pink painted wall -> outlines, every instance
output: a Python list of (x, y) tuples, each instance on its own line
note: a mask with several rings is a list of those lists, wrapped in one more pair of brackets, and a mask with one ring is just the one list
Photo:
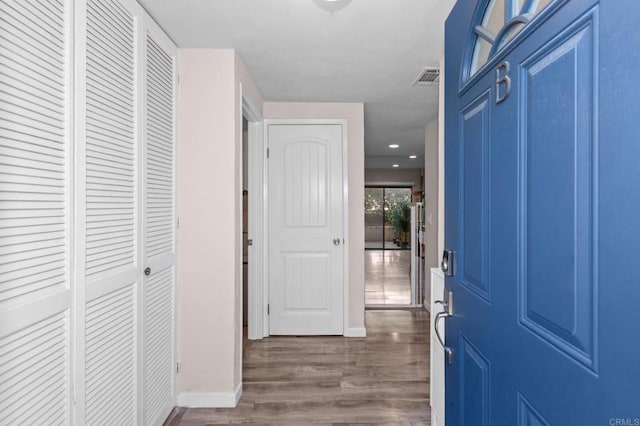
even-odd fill
[(348, 132), (347, 136), (348, 172), (348, 201), (349, 215), (348, 219), (349, 259), (349, 314), (348, 329), (361, 329), (365, 328), (364, 319), (364, 107), (362, 103), (304, 103), (282, 102), (264, 102), (264, 119), (346, 119)]
[(242, 353), (242, 248), (240, 239), (242, 226), (242, 132), (240, 82), (259, 108), (264, 101), (235, 50), (186, 49), (180, 51), (180, 78), (178, 108), (178, 151), (177, 168), (179, 229), (178, 234), (177, 336), (178, 359), (181, 367), (177, 379), (178, 393), (221, 394), (232, 395), (241, 383)]
[(438, 246), (438, 229), (439, 177), (438, 128), (438, 120), (435, 120), (425, 127), (425, 158), (424, 187), (425, 197), (424, 201), (425, 211), (425, 271), (427, 271), (425, 278), (425, 300), (429, 301), (431, 297), (431, 279), (430, 268), (435, 267), (439, 265)]

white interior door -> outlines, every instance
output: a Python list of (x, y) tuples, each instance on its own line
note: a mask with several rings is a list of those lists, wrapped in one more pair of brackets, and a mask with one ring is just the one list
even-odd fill
[(300, 335), (343, 334), (343, 300), (344, 296), (343, 259), (344, 254), (343, 213), (343, 126), (339, 124), (271, 124), (268, 129), (269, 161), (269, 319), (270, 335)]
[(144, 186), (145, 190), (144, 205), (144, 262), (143, 307), (144, 329), (143, 334), (144, 346), (144, 424), (161, 424), (173, 408), (175, 401), (174, 373), (176, 368), (175, 355), (175, 228), (176, 224), (175, 187), (175, 127), (176, 49), (167, 37), (156, 27), (149, 26), (145, 34), (145, 103)]
[(71, 254), (72, 165), (71, 92), (71, 2), (63, 0), (31, 2), (0, 0), (0, 185), (0, 424), (68, 424), (71, 418), (72, 319)]

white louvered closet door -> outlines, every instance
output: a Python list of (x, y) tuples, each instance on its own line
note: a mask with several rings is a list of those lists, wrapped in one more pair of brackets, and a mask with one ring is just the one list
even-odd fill
[(144, 335), (144, 423), (149, 424), (161, 424), (173, 408), (175, 401), (174, 373), (176, 368), (175, 357), (175, 226), (175, 124), (176, 50), (174, 46), (159, 29), (150, 23), (145, 36), (145, 138), (144, 153), (145, 163), (144, 232), (145, 278), (143, 299)]
[(84, 234), (84, 271), (86, 282), (84, 290), (84, 322), (84, 417), (81, 422), (88, 425), (107, 424), (129, 425), (137, 422), (137, 397), (138, 313), (137, 304), (140, 281), (140, 228), (139, 223), (140, 199), (139, 154), (140, 138), (137, 132), (139, 116), (136, 103), (139, 83), (136, 71), (136, 19), (133, 12), (122, 2), (115, 0), (86, 0), (86, 113), (85, 178)]
[(71, 396), (71, 312), (72, 290), (71, 286), (70, 215), (72, 205), (70, 164), (71, 158), (71, 74), (70, 0), (0, 0), (0, 424), (65, 424), (70, 422)]
[(175, 175), (174, 120), (176, 47), (134, 0), (0, 0), (0, 424), (161, 425), (174, 406), (175, 348)]

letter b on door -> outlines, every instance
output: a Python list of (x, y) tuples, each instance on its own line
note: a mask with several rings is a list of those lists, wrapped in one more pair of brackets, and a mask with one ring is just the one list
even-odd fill
[(507, 60), (498, 66), (495, 71), (495, 88), (496, 104), (500, 104), (509, 96), (511, 89), (512, 83), (511, 79), (509, 75), (510, 69), (510, 64)]

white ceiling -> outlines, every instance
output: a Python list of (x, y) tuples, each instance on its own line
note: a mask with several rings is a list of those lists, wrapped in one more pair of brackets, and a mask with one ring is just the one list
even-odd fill
[[(389, 168), (396, 162), (401, 168), (424, 167), (424, 126), (437, 118), (438, 86), (422, 87), (411, 85), (424, 66), (438, 66), (443, 43), (443, 24), (455, 0), (339, 0), (330, 4), (320, 0), (139, 0), (145, 8), (181, 48), (233, 48), (238, 51), (265, 99), (271, 101), (344, 102), (365, 102), (365, 162), (367, 168)], [(401, 148), (390, 150), (388, 144), (398, 143)], [(411, 153), (420, 156), (415, 160), (408, 159)]]

